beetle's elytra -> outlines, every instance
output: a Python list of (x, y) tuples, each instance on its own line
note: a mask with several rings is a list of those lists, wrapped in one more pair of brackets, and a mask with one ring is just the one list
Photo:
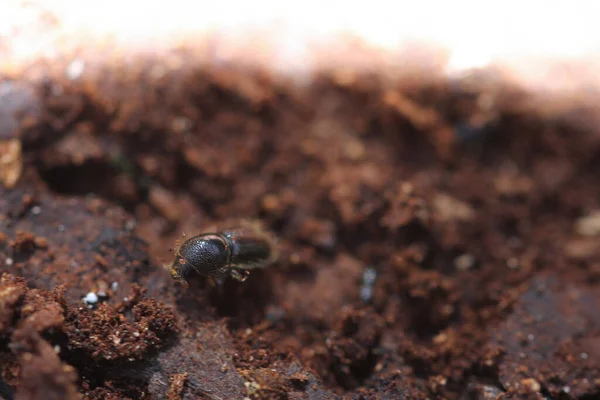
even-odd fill
[(174, 250), (174, 260), (168, 267), (173, 278), (187, 286), (187, 276), (193, 271), (204, 277), (212, 277), (220, 283), (229, 276), (239, 281), (244, 281), (253, 269), (263, 268), (273, 263), (277, 259), (276, 241), (266, 231), (262, 230), (258, 224), (247, 222), (235, 228), (200, 234), (187, 239)]

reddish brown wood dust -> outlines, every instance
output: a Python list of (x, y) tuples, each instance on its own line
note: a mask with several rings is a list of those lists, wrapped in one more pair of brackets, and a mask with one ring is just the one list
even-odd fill
[[(466, 93), (442, 84), (405, 91), (362, 76), (339, 85), (333, 76), (319, 78), (303, 91), (274, 81), (264, 74), (192, 69), (155, 80), (141, 67), (77, 83), (56, 79), (35, 89), (26, 110), (37, 110), (23, 121), (0, 121), (0, 126), (21, 126), (13, 135), (23, 143), (23, 176), (13, 189), (0, 188), (0, 323), (0, 398), (35, 399), (208, 398), (368, 399), (469, 398), (591, 399), (600, 394), (600, 303), (600, 224), (595, 213), (600, 209), (600, 138), (514, 109), (489, 117), (483, 128), (469, 128), (465, 122), (476, 117), (478, 92)], [(201, 278), (191, 279), (187, 290), (175, 283), (164, 268), (176, 238), (237, 218), (257, 218), (280, 239), (280, 259), (273, 267), (253, 273), (245, 283), (229, 281), (221, 289)], [(25, 84), (12, 83), (9, 90), (22, 99)]]

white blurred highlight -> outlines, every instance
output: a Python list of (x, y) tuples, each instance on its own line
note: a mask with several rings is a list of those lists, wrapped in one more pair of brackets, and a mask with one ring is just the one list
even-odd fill
[(600, 86), (597, 71), (600, 64), (600, 28), (596, 21), (600, 13), (600, 3), (596, 1), (513, 0), (498, 2), (470, 0), (438, 1), (403, 1), (373, 0), (366, 2), (311, 0), (296, 2), (258, 0), (248, 1), (221, 0), (217, 1), (172, 0), (166, 1), (107, 0), (99, 1), (64, 0), (2, 0), (0, 6), (0, 36), (6, 39), (1, 41), (0, 54), (13, 65), (26, 64), (40, 57), (50, 58), (91, 46), (120, 50), (131, 55), (177, 47), (202, 48), (207, 62), (237, 61), (253, 63), (290, 75), (325, 67), (343, 68), (396, 69), (408, 65), (439, 68), (450, 76), (458, 76), (473, 68), (500, 66), (511, 73), (526, 86), (545, 88), (549, 90), (596, 89)]

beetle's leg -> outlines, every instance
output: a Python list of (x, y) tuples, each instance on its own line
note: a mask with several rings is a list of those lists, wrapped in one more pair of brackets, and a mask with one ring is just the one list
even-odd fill
[(230, 272), (230, 276), (234, 279), (240, 282), (244, 282), (248, 277), (250, 274), (250, 272), (246, 270), (241, 270), (236, 268), (232, 268)]

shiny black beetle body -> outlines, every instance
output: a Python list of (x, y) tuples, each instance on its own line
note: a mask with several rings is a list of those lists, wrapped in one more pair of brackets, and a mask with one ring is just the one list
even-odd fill
[(201, 234), (187, 239), (175, 250), (174, 260), (169, 267), (172, 277), (187, 286), (186, 278), (192, 270), (205, 277), (212, 277), (220, 283), (228, 276), (239, 281), (244, 281), (249, 275), (251, 270), (265, 267), (275, 261), (277, 254), (274, 240), (257, 226), (248, 224), (235, 229), (228, 229), (218, 232)]

